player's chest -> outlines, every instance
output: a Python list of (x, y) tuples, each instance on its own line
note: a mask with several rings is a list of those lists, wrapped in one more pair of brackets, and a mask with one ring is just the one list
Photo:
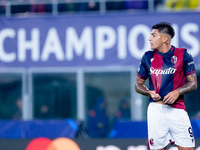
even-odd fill
[(177, 56), (176, 55), (172, 55), (164, 56), (164, 57), (160, 55), (156, 55), (154, 56), (149, 59), (148, 68), (150, 74), (157, 74), (155, 75), (163, 74), (161, 75), (173, 74), (177, 73), (178, 70), (182, 70), (183, 63), (183, 59), (181, 59)]

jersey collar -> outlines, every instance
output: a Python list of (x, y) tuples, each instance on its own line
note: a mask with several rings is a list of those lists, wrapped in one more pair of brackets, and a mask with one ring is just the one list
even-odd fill
[(171, 47), (169, 51), (165, 53), (162, 53), (158, 51), (156, 52), (160, 55), (165, 56), (172, 54), (175, 48), (172, 44)]

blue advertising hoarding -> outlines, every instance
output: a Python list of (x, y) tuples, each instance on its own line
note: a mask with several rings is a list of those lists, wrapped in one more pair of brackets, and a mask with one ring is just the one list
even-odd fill
[(172, 42), (173, 45), (179, 47), (185, 47), (190, 51), (193, 56), (196, 66), (200, 66), (200, 17), (200, 13), (144, 13), (140, 14), (102, 14), (72, 15), (67, 15), (54, 17), (50, 16), (21, 18), (19, 17), (1, 18), (0, 23), (0, 68), (19, 67), (29, 68), (32, 67), (85, 67), (118, 66), (133, 66), (137, 67), (141, 58), (145, 51), (150, 50), (150, 45), (148, 40), (151, 32), (151, 26), (158, 22), (165, 21), (170, 22), (174, 27), (176, 34)]

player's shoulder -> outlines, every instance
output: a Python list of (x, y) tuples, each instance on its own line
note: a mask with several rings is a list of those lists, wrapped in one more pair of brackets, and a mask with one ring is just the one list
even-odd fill
[(182, 47), (178, 48), (180, 47), (176, 47), (172, 45), (172, 49), (174, 49), (176, 51), (183, 52), (187, 52), (187, 49), (184, 47)]
[(189, 50), (186, 49), (188, 48), (176, 48), (176, 50), (177, 50), (184, 53), (184, 55), (191, 56), (191, 54)]
[(154, 53), (156, 51), (154, 50), (148, 50), (144, 53)]
[(179, 54), (183, 54), (185, 56), (183, 57), (191, 56), (191, 53), (186, 49), (188, 48), (179, 48), (175, 47), (175, 52), (176, 50)]
[(175, 47), (175, 50), (185, 52), (183, 51), (187, 51), (187, 49), (185, 48), (179, 48)]
[(151, 56), (155, 53), (155, 50), (149, 50), (145, 52), (144, 55), (144, 56), (148, 56), (146, 57)]

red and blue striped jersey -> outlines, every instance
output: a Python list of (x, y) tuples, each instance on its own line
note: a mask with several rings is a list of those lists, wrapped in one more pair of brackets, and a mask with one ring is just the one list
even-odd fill
[[(183, 86), (185, 83), (185, 77), (192, 74), (196, 73), (195, 67), (192, 56), (191, 55), (185, 48), (177, 48), (171, 45), (171, 49), (166, 53), (161, 53), (156, 50), (151, 51), (147, 51), (143, 56), (138, 70), (137, 77), (142, 78), (140, 79), (145, 79), (149, 78), (149, 89), (151, 90), (155, 90), (161, 97), (161, 99), (164, 99), (164, 95), (165, 96), (170, 92), (178, 88)], [(174, 104), (170, 105), (173, 107), (182, 109), (186, 110), (185, 105), (184, 95), (180, 95)], [(153, 102), (153, 100), (150, 96), (150, 102)]]

